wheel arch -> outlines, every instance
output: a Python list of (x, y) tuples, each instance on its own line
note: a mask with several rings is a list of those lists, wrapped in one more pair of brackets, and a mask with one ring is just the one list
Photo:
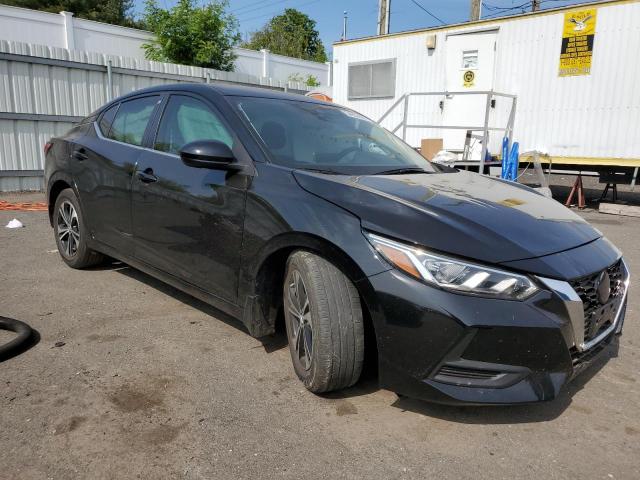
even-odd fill
[(48, 212), (50, 224), (53, 226), (53, 212), (57, 198), (62, 191), (67, 188), (72, 188), (74, 191), (79, 202), (79, 196), (75, 184), (70, 175), (62, 172), (58, 172), (49, 179), (47, 190), (47, 194)]
[(365, 363), (368, 355), (377, 355), (377, 344), (374, 323), (372, 319), (373, 299), (372, 295), (373, 289), (366, 275), (354, 260), (342, 249), (333, 243), (321, 237), (309, 233), (289, 232), (275, 237), (265, 245), (249, 264), (245, 272), (246, 283), (244, 316), (243, 321), (253, 336), (263, 336), (274, 332), (278, 321), (282, 318), (283, 286), (286, 270), (286, 263), (291, 253), (297, 250), (305, 250), (320, 256), (335, 265), (354, 284), (360, 297), (365, 325)]

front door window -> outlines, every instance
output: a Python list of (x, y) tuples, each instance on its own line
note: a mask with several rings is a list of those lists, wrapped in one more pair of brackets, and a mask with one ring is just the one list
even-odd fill
[(174, 95), (170, 98), (160, 123), (158, 132), (153, 149), (169, 153), (178, 154), (181, 148), (190, 142), (202, 140), (213, 140), (223, 142), (232, 149), (233, 145), (233, 138), (216, 114), (202, 101), (186, 96)]

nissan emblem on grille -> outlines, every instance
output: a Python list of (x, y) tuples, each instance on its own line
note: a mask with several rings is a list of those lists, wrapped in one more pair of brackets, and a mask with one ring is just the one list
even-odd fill
[(596, 288), (598, 301), (603, 305), (606, 304), (609, 299), (610, 294), (611, 290), (610, 283), (610, 279), (609, 275), (605, 269), (599, 276), (596, 281)]

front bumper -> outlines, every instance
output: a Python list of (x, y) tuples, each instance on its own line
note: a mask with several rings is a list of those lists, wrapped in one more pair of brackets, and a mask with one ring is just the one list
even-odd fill
[(616, 304), (611, 319), (591, 338), (585, 339), (585, 322), (583, 302), (568, 282), (539, 278), (541, 285), (547, 287), (525, 302), (500, 300), (456, 294), (433, 288), (392, 269), (368, 278), (373, 290), (371, 310), (378, 344), (380, 382), (382, 387), (412, 397), (446, 404), (508, 404), (531, 403), (553, 399), (568, 382), (597, 356), (621, 332), (626, 308), (628, 271), (622, 261), (624, 269), (624, 291), (613, 300)]

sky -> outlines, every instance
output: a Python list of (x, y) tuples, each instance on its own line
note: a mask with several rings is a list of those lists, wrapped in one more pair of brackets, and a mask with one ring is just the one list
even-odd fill
[[(339, 39), (342, 31), (343, 11), (347, 11), (348, 19), (347, 38), (357, 38), (376, 34), (378, 0), (229, 0), (229, 9), (238, 19), (243, 39), (263, 26), (270, 18), (283, 12), (284, 8), (295, 8), (305, 13), (318, 23), (316, 27), (329, 54), (333, 43)], [(467, 21), (469, 17), (470, 0), (391, 0), (390, 32), (396, 32)], [(482, 17), (499, 16), (529, 11), (531, 7), (531, 1), (523, 0), (485, 0), (483, 4)], [(555, 8), (566, 5), (585, 3), (592, 0), (541, 0), (541, 9)], [(176, 0), (158, 0), (159, 6), (167, 8), (174, 4)], [(143, 0), (136, 0), (136, 11), (143, 9)]]

